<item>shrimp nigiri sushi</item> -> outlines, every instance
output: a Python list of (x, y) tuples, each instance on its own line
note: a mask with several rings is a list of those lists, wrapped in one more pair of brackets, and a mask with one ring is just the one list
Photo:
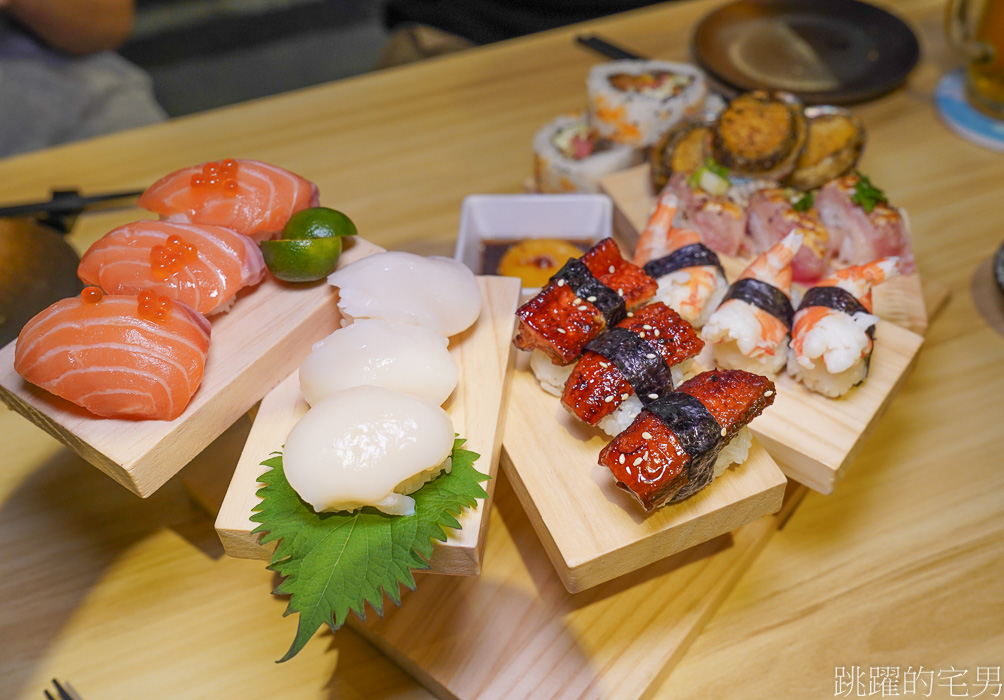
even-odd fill
[(541, 349), (555, 365), (567, 365), (577, 358), (587, 344), (607, 328), (614, 326), (626, 317), (626, 313), (651, 299), (657, 288), (656, 282), (639, 267), (624, 259), (613, 239), (607, 238), (596, 244), (579, 259), (570, 259), (538, 294), (517, 310), (518, 324), (514, 345), (521, 350)]
[(765, 374), (772, 378), (785, 366), (793, 312), (790, 299), (792, 275), (791, 262), (801, 243), (802, 235), (793, 232), (755, 259), (730, 287), (721, 305), (715, 310), (702, 330), (703, 339), (712, 346), (716, 366), (753, 371)]
[(716, 253), (702, 243), (697, 231), (673, 227), (673, 221), (680, 207), (678, 198), (668, 190), (659, 197), (656, 209), (640, 236), (633, 262), (642, 266), (646, 273), (657, 280), (658, 286), (655, 299), (664, 303), (679, 313), (682, 318), (696, 328), (702, 327), (712, 312), (721, 302), (728, 288), (723, 268)]
[(795, 315), (787, 364), (788, 373), (811, 390), (833, 398), (841, 396), (865, 379), (873, 346), (874, 327), (878, 319), (872, 315), (871, 290), (873, 286), (899, 274), (898, 257), (889, 257), (869, 263), (838, 270), (807, 291)]
[(78, 270), (79, 277), (87, 284), (98, 286), (106, 293), (117, 295), (134, 295), (146, 290), (181, 301), (203, 314), (219, 313), (229, 309), (239, 289), (259, 283), (265, 275), (265, 263), (259, 247), (249, 238), (224, 227), (143, 220), (116, 228), (94, 243), (83, 255)]
[(407, 394), (376, 386), (357, 386), (333, 393), (311, 407), (289, 433), (284, 447), (283, 468), (289, 484), (316, 512), (353, 511), (369, 505), (391, 515), (413, 515), (415, 502), (408, 495), (453, 466), (449, 460), (455, 437), (451, 420), (442, 408)]
[(648, 405), (679, 383), (687, 370), (688, 360), (698, 354), (704, 345), (692, 327), (667, 305), (657, 302), (641, 308), (616, 326), (589, 343), (565, 384), (561, 400), (564, 407), (573, 415), (590, 425), (597, 425), (610, 435), (615, 435), (631, 422), (644, 405)]
[(313, 183), (285, 169), (255, 160), (227, 159), (184, 168), (166, 175), (148, 188), (137, 200), (138, 205), (170, 221), (203, 224), (227, 227), (258, 241), (277, 236), (294, 213), (318, 204), (318, 189)]
[(628, 491), (649, 511), (666, 504), (678, 502), (693, 495), (707, 486), (731, 464), (744, 462), (753, 438), (746, 426), (774, 401), (774, 384), (765, 377), (740, 370), (712, 370), (698, 375), (647, 406), (626, 429), (614, 438), (600, 453), (599, 464), (610, 469), (620, 487)]
[(210, 326), (204, 317), (186, 305), (146, 291), (137, 296), (104, 295), (96, 287), (87, 287), (80, 296), (62, 300), (44, 310), (25, 325), (17, 339), (14, 368), (24, 379), (101, 417), (164, 420), (174, 419), (182, 413), (201, 382), (210, 343)]

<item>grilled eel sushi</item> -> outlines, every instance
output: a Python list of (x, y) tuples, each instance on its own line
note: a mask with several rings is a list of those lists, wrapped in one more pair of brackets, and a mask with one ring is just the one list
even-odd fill
[(597, 425), (610, 435), (615, 435), (628, 425), (642, 408), (672, 389), (681, 379), (686, 369), (685, 361), (699, 353), (704, 344), (691, 325), (664, 303), (654, 303), (641, 308), (616, 326), (590, 342), (565, 384), (561, 401), (566, 410), (589, 425)]
[(524, 350), (540, 349), (556, 365), (567, 365), (579, 356), (586, 345), (603, 331), (620, 323), (629, 311), (643, 304), (653, 297), (658, 284), (639, 267), (624, 259), (613, 240), (608, 238), (596, 244), (579, 259), (570, 259), (551, 279), (540, 293), (517, 310), (518, 326), (514, 342), (517, 348)]
[(610, 469), (617, 481), (617, 485), (631, 493), (647, 511), (686, 499), (704, 488), (731, 463), (745, 460), (751, 440), (747, 425), (774, 401), (775, 385), (766, 377), (741, 370), (719, 370), (715, 369), (698, 375), (647, 406), (632, 423), (600, 452), (599, 464)]

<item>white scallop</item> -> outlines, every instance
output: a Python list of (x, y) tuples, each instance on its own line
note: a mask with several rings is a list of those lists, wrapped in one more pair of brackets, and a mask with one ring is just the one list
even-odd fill
[(329, 275), (328, 282), (339, 288), (339, 309), (350, 318), (378, 318), (427, 327), (447, 336), (455, 335), (473, 324), (481, 310), (480, 292), (474, 274), (459, 261), (439, 256), (425, 257), (408, 253), (394, 251), (376, 254), (360, 259)]
[(336, 331), (315, 345), (299, 370), (301, 390), (308, 404), (312, 406), (334, 392), (359, 385), (374, 385), (402, 392), (440, 406), (458, 385), (458, 367), (449, 352), (447, 337), (427, 328), (377, 319), (361, 319)]
[(317, 512), (355, 510), (369, 504), (389, 514), (408, 515), (414, 514), (414, 500), (406, 496), (450, 466), (447, 460), (455, 441), (452, 421), (442, 408), (403, 393), (376, 386), (358, 386), (334, 393), (311, 408), (289, 433), (283, 452), (283, 467), (288, 484)]

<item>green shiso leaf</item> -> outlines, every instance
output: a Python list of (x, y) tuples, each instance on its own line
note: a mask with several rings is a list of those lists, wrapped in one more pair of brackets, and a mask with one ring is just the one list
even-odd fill
[(878, 203), (889, 203), (883, 191), (874, 186), (867, 177), (855, 170), (855, 172), (859, 179), (855, 187), (855, 191), (851, 198), (853, 203), (861, 207), (865, 212), (870, 214)]
[(256, 494), (262, 499), (250, 520), (261, 524), (252, 532), (264, 533), (261, 543), (279, 541), (268, 568), (284, 577), (272, 593), (291, 596), (284, 615), (299, 613), (298, 629), (292, 645), (280, 662), (293, 658), (324, 623), (336, 630), (342, 626), (351, 610), (364, 620), (367, 602), (382, 616), (384, 593), (398, 606), (401, 601), (400, 585), (415, 589), (412, 571), (428, 569), (434, 540), (446, 541), (446, 528), (460, 529), (456, 518), (464, 507), (473, 507), (478, 499), (488, 498), (480, 483), (490, 478), (472, 468), (478, 454), (461, 448), (465, 439), (456, 439), (451, 456), (452, 466), (449, 474), (444, 473), (413, 494), (416, 513), (412, 516), (390, 516), (368, 507), (352, 513), (316, 513), (292, 490), (285, 477), (280, 453), (261, 463), (270, 469), (258, 480), (264, 485)]

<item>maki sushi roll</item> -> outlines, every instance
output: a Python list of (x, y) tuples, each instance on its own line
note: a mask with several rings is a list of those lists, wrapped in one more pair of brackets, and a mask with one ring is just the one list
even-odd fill
[(688, 498), (707, 486), (731, 464), (745, 461), (752, 440), (747, 425), (774, 401), (774, 383), (765, 377), (740, 370), (712, 370), (698, 375), (647, 406), (624, 431), (615, 437), (600, 453), (599, 464), (610, 469), (620, 487), (632, 494), (647, 511)]
[(730, 287), (721, 305), (715, 310), (702, 330), (703, 338), (712, 346), (716, 366), (755, 371), (774, 377), (785, 365), (793, 312), (790, 299), (792, 277), (791, 262), (801, 243), (802, 235), (793, 232), (754, 260)]
[(610, 435), (615, 435), (633, 420), (642, 407), (649, 404), (674, 387), (693, 364), (691, 359), (705, 346), (691, 325), (665, 304), (655, 303), (644, 307), (588, 344), (565, 385), (561, 401), (566, 410), (584, 422), (599, 427)]
[(541, 291), (517, 310), (518, 324), (513, 343), (522, 350), (540, 349), (555, 365), (568, 365), (580, 355), (587, 344), (607, 328), (615, 326), (627, 317), (627, 312), (647, 302), (655, 294), (657, 283), (639, 267), (624, 259), (613, 239), (607, 238), (596, 244), (580, 258), (568, 260)]
[(638, 164), (642, 159), (641, 152), (629, 145), (618, 144), (592, 130), (581, 116), (560, 116), (538, 131), (533, 140), (535, 185), (539, 193), (599, 193), (599, 178)]
[(690, 65), (661, 61), (646, 61), (627, 60), (606, 62), (592, 68), (587, 79), (589, 122), (601, 136), (616, 142), (642, 148), (654, 145), (665, 132), (702, 108), (707, 91), (705, 78), (699, 70)]
[(891, 257), (839, 270), (807, 291), (795, 315), (787, 363), (788, 373), (812, 391), (834, 398), (841, 396), (866, 378), (873, 346), (874, 329), (877, 318), (872, 315), (871, 288), (876, 285), (899, 274), (898, 258)]

